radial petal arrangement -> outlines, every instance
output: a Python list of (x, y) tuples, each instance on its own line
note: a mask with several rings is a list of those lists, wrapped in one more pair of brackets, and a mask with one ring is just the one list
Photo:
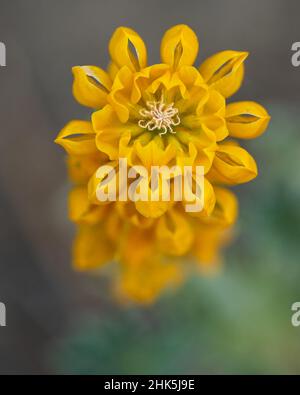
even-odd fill
[[(267, 128), (270, 118), (266, 110), (260, 104), (250, 101), (233, 102), (230, 98), (241, 86), (244, 75), (244, 64), (248, 52), (228, 50), (212, 55), (199, 66), (194, 65), (199, 49), (198, 39), (192, 29), (185, 25), (177, 25), (168, 30), (162, 38), (161, 47), (161, 64), (148, 65), (146, 45), (140, 36), (130, 28), (120, 27), (114, 32), (109, 44), (110, 62), (107, 70), (89, 65), (73, 67), (73, 94), (78, 103), (91, 109), (86, 120), (73, 120), (64, 127), (55, 140), (66, 150), (69, 176), (73, 184), (69, 197), (69, 218), (76, 224), (77, 232), (73, 248), (73, 262), (77, 270), (94, 272), (114, 261), (111, 273), (115, 295), (122, 301), (133, 301), (141, 303), (152, 303), (166, 288), (178, 286), (190, 273), (215, 271), (221, 264), (221, 250), (232, 238), (238, 211), (237, 199), (230, 186), (248, 182), (257, 176), (256, 160), (235, 140), (250, 139), (260, 136)], [(196, 200), (195, 187), (196, 179), (194, 170), (199, 166), (203, 168), (204, 198), (202, 210), (197, 212), (187, 212), (184, 208), (185, 200), (162, 199), (160, 194), (156, 200), (119, 200), (103, 202), (96, 198), (99, 185), (99, 167), (110, 166), (114, 171), (105, 184), (104, 189), (114, 182), (119, 186), (122, 176), (119, 161), (125, 157), (129, 168), (143, 167), (148, 170), (156, 166), (177, 167), (181, 169), (187, 166), (192, 169), (190, 190)], [(132, 188), (133, 178), (126, 182), (126, 188)], [(169, 182), (172, 188), (176, 179), (170, 175)], [(150, 176), (149, 183), (149, 194), (152, 187)]]

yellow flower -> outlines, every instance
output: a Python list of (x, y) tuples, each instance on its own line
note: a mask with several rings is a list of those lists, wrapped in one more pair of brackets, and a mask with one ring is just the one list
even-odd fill
[[(113, 260), (118, 262), (118, 273), (114, 274), (116, 294), (120, 297), (150, 304), (167, 286), (180, 283), (186, 276), (188, 265), (183, 258), (197, 261), (202, 270), (214, 268), (221, 261), (219, 251), (229, 240), (237, 215), (237, 198), (227, 187), (252, 180), (257, 174), (257, 166), (252, 156), (233, 139), (251, 139), (259, 136), (266, 130), (270, 118), (267, 112), (261, 105), (251, 101), (226, 102), (242, 85), (244, 74), (244, 63), (248, 55), (245, 51), (223, 51), (211, 56), (199, 66), (194, 65), (199, 49), (198, 39), (192, 29), (185, 25), (177, 25), (167, 31), (161, 41), (161, 63), (149, 66), (146, 46), (141, 37), (131, 28), (121, 27), (115, 31), (109, 43), (110, 63), (106, 70), (90, 65), (73, 67), (73, 95), (79, 103), (92, 109), (91, 117), (88, 121), (78, 120), (69, 122), (62, 130), (55, 141), (63, 147), (68, 155), (67, 160), (69, 176), (74, 185), (69, 196), (69, 218), (78, 226), (73, 251), (75, 269), (81, 270), (94, 270)], [(195, 193), (196, 178), (195, 170), (198, 165), (204, 168), (204, 206), (202, 211), (187, 213), (184, 209), (185, 201), (164, 201), (160, 195), (158, 201), (121, 201), (101, 203), (98, 199), (99, 178), (97, 171), (100, 166), (109, 165), (116, 171), (104, 189), (121, 178), (118, 160), (126, 157), (129, 167), (142, 165), (149, 171), (154, 166), (180, 167), (191, 166), (193, 170), (193, 179), (189, 189), (196, 202), (200, 198)], [(169, 174), (172, 189), (174, 186), (174, 174)]]
[(133, 300), (143, 303), (150, 303), (166, 288), (180, 283), (186, 278), (187, 270), (180, 258), (187, 256), (193, 257), (204, 272), (208, 268), (214, 268), (219, 262), (219, 250), (224, 243), (224, 237), (235, 221), (237, 214), (237, 201), (233, 193), (226, 189), (220, 187), (216, 188), (216, 203), (213, 213), (209, 216), (201, 219), (186, 215), (180, 202), (158, 219), (148, 219), (140, 214), (134, 207), (133, 202), (112, 202), (106, 205), (95, 205), (89, 202), (86, 188), (76, 185), (71, 191), (69, 197), (69, 218), (79, 226), (73, 249), (74, 268), (81, 271), (94, 271), (111, 261), (120, 261), (120, 269), (114, 280), (116, 295), (126, 300)]

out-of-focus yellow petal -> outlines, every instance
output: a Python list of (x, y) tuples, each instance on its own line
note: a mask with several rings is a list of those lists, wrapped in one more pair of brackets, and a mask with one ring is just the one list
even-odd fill
[(159, 200), (161, 201), (152, 201), (149, 199), (148, 201), (144, 201), (140, 200), (135, 202), (135, 206), (138, 212), (142, 215), (147, 218), (157, 218), (161, 216), (170, 208), (172, 204), (170, 203), (171, 202)]
[(228, 229), (221, 228), (217, 226), (201, 225), (196, 227), (195, 234), (195, 241), (194, 245), (193, 252), (199, 264), (199, 268), (203, 274), (214, 274), (219, 272), (221, 263), (220, 250), (227, 244), (228, 238)]
[(111, 79), (107, 73), (99, 67), (93, 66), (74, 66), (72, 70), (74, 77), (73, 90), (73, 94), (77, 101), (81, 104), (88, 107), (95, 108), (99, 108), (103, 106), (106, 102), (107, 96), (111, 88), (112, 83)]
[(193, 233), (190, 225), (188, 221), (188, 217), (176, 210), (172, 209), (167, 212), (166, 214), (159, 218), (156, 227), (156, 237), (160, 250), (164, 253), (168, 255), (173, 255), (177, 256), (185, 254), (189, 250), (191, 245), (193, 241)]
[(163, 173), (158, 172), (157, 175), (151, 175), (153, 174), (143, 167), (142, 166), (143, 172), (137, 175), (137, 176), (130, 185), (128, 190), (131, 196), (130, 199), (134, 201), (136, 209), (141, 215), (147, 218), (157, 218), (164, 214), (174, 204), (170, 179), (172, 179), (176, 173), (167, 167), (163, 168)]
[(255, 102), (249, 101), (242, 101), (229, 104), (226, 108), (226, 121), (230, 136), (238, 138), (249, 139), (257, 137), (261, 135), (266, 129), (270, 120), (270, 117), (266, 110), (259, 104)]
[(109, 45), (109, 49), (110, 55), (113, 61), (118, 67), (127, 66), (133, 71), (136, 71), (142, 68), (146, 67), (147, 61), (147, 51), (144, 42), (141, 38), (133, 29), (125, 27), (120, 27), (115, 30), (112, 36)]
[(131, 266), (124, 266), (120, 277), (116, 285), (116, 295), (122, 302), (127, 301), (132, 301), (136, 303), (147, 304), (153, 303), (161, 294), (163, 292), (171, 287), (177, 286), (184, 280), (184, 274), (181, 266), (175, 263), (162, 261), (158, 256), (152, 256), (145, 260), (143, 265), (137, 270)]
[(210, 179), (214, 182), (222, 183), (230, 185), (238, 184), (247, 182), (251, 180), (256, 177), (258, 172), (256, 163), (252, 156), (244, 149), (238, 146), (223, 144), (218, 146), (213, 163), (212, 167), (208, 175)]
[[(201, 217), (210, 215), (214, 209), (216, 202), (216, 198), (214, 189), (211, 183), (204, 177), (203, 184), (203, 190), (200, 191), (201, 195), (199, 197), (196, 193), (195, 180), (193, 180), (193, 185), (186, 184), (185, 186), (188, 190), (186, 193), (188, 192), (189, 199), (184, 199), (183, 202), (186, 210), (188, 206), (195, 207), (200, 207), (195, 211), (188, 211), (188, 213), (194, 217)], [(202, 193), (204, 193), (204, 197), (202, 197)]]
[[(90, 179), (87, 186), (88, 199), (91, 204), (98, 205), (107, 204), (111, 202), (117, 200), (118, 193), (119, 179), (117, 169), (117, 161), (112, 161), (107, 163), (102, 167), (103, 173), (99, 174), (97, 169)], [(108, 198), (107, 199), (103, 201), (99, 199), (100, 194)]]
[(205, 60), (201, 65), (199, 69), (200, 72), (207, 84), (212, 88), (218, 91), (226, 98), (230, 97), (232, 95), (239, 89), (243, 79), (244, 73), (244, 62), (248, 55), (248, 52), (230, 51), (223, 51), (213, 55)]
[(238, 202), (235, 194), (228, 189), (220, 187), (214, 186), (214, 188), (216, 199), (216, 203), (212, 212), (210, 216), (204, 217), (200, 220), (204, 223), (211, 226), (217, 226), (226, 227), (230, 226), (234, 224), (236, 220), (238, 212)]
[(91, 204), (88, 199), (87, 186), (81, 187), (76, 187), (71, 190), (69, 194), (69, 216), (70, 220), (77, 223), (94, 224), (100, 221), (104, 216), (105, 212), (105, 208), (101, 206), (96, 206)]
[(106, 235), (105, 228), (103, 224), (97, 225), (80, 225), (73, 246), (73, 262), (75, 269), (82, 271), (96, 269), (101, 267), (105, 264), (110, 262), (114, 257), (115, 250), (113, 245)]
[(182, 24), (173, 27), (167, 30), (162, 39), (161, 46), (161, 56), (162, 62), (171, 65), (175, 69), (187, 65), (192, 65), (197, 57), (199, 46), (198, 40), (196, 35), (192, 29), (186, 25)]
[(97, 169), (100, 166), (108, 161), (108, 157), (103, 153), (99, 151), (93, 155), (68, 155), (67, 160), (68, 174), (72, 182), (76, 184), (87, 184), (89, 179)]
[(139, 213), (136, 208), (134, 202), (129, 201), (123, 202), (120, 201), (116, 203), (116, 208), (121, 218), (126, 220), (133, 224), (134, 225), (141, 228), (147, 228), (151, 226), (153, 224), (154, 220), (153, 218), (147, 218)]
[[(112, 205), (112, 209), (110, 210), (105, 222), (105, 229), (107, 236), (114, 244), (118, 245), (122, 239), (123, 237), (123, 233), (124, 229), (126, 229), (128, 224), (120, 217), (118, 212), (114, 209), (115, 205)], [(118, 253), (117, 251), (116, 254), (116, 258), (119, 258)]]
[(95, 142), (95, 133), (92, 126), (92, 122), (77, 120), (71, 121), (61, 130), (56, 139), (55, 142), (60, 145), (66, 150), (68, 154), (73, 155), (81, 155), (96, 154), (97, 150)]
[(120, 241), (120, 250), (119, 252), (121, 261), (127, 266), (132, 266), (136, 270), (140, 270), (149, 257), (153, 257), (155, 252), (154, 233), (153, 235), (152, 229), (141, 229), (137, 227), (133, 226), (127, 227), (127, 232), (124, 232)]

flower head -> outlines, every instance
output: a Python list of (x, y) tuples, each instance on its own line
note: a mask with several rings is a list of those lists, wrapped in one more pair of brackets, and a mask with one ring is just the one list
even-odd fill
[[(219, 248), (227, 242), (237, 215), (237, 199), (228, 186), (250, 181), (257, 176), (257, 167), (254, 158), (233, 138), (246, 139), (257, 137), (265, 131), (270, 118), (266, 110), (259, 104), (249, 101), (227, 103), (227, 99), (239, 89), (244, 75), (244, 62), (249, 53), (240, 51), (223, 51), (211, 56), (198, 67), (194, 66), (199, 47), (198, 40), (194, 32), (186, 25), (177, 25), (166, 32), (161, 43), (161, 64), (148, 65), (146, 47), (141, 37), (132, 29), (121, 27), (114, 32), (109, 44), (111, 62), (107, 70), (94, 66), (77, 66), (73, 68), (74, 79), (73, 94), (79, 103), (93, 109), (89, 121), (72, 121), (61, 131), (56, 140), (67, 152), (70, 178), (75, 183), (69, 199), (70, 219), (78, 225), (78, 232), (74, 246), (74, 264), (80, 270), (95, 269), (112, 260), (119, 262), (119, 270), (116, 279), (117, 295), (150, 303), (167, 285), (179, 283), (187, 275), (189, 265), (181, 258), (188, 256), (198, 262), (201, 268), (207, 269), (220, 260)], [(202, 212), (186, 213), (183, 209), (183, 201), (164, 201), (102, 202), (96, 199), (98, 180), (97, 169), (103, 164), (109, 165), (116, 169), (115, 178), (122, 177), (117, 161), (121, 158), (126, 158), (130, 167), (143, 165), (147, 170), (154, 166), (190, 166), (194, 172), (190, 190), (196, 201), (198, 197), (193, 191), (196, 183), (195, 168), (202, 165), (204, 171), (204, 206)], [(174, 184), (174, 176), (170, 175), (169, 182)]]

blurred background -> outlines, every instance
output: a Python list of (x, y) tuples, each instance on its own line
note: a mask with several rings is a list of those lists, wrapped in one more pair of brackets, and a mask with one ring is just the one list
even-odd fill
[[(0, 67), (0, 117), (1, 123), (0, 156), (0, 301), (7, 305), (7, 327), (0, 327), (0, 373), (105, 373), (116, 374), (261, 373), (300, 373), (300, 329), (291, 325), (291, 304), (300, 300), (300, 208), (300, 116), (299, 109), (300, 69), (291, 65), (291, 44), (300, 40), (299, 20), (300, 4), (299, 0), (217, 0), (163, 0), (54, 0), (0, 0), (0, 40), (7, 45), (7, 67)], [(70, 263), (70, 248), (74, 230), (67, 219), (66, 204), (68, 186), (63, 151), (52, 142), (59, 131), (69, 119), (87, 117), (88, 111), (75, 102), (71, 93), (72, 76), (70, 70), (73, 65), (93, 64), (105, 67), (108, 62), (107, 44), (112, 33), (119, 25), (129, 26), (138, 31), (148, 45), (150, 63), (158, 62), (160, 38), (166, 29), (177, 23), (189, 24), (196, 32), (200, 40), (199, 62), (209, 55), (224, 49), (248, 50), (251, 55), (247, 60), (245, 83), (234, 99), (255, 100), (264, 104), (273, 118), (266, 135), (245, 145), (258, 161), (260, 175), (254, 182), (235, 188), (240, 196), (240, 218), (235, 242), (226, 250), (224, 269), (219, 275), (192, 279), (177, 292), (164, 294), (155, 305), (146, 308), (119, 306), (110, 295), (107, 281), (73, 272)]]

